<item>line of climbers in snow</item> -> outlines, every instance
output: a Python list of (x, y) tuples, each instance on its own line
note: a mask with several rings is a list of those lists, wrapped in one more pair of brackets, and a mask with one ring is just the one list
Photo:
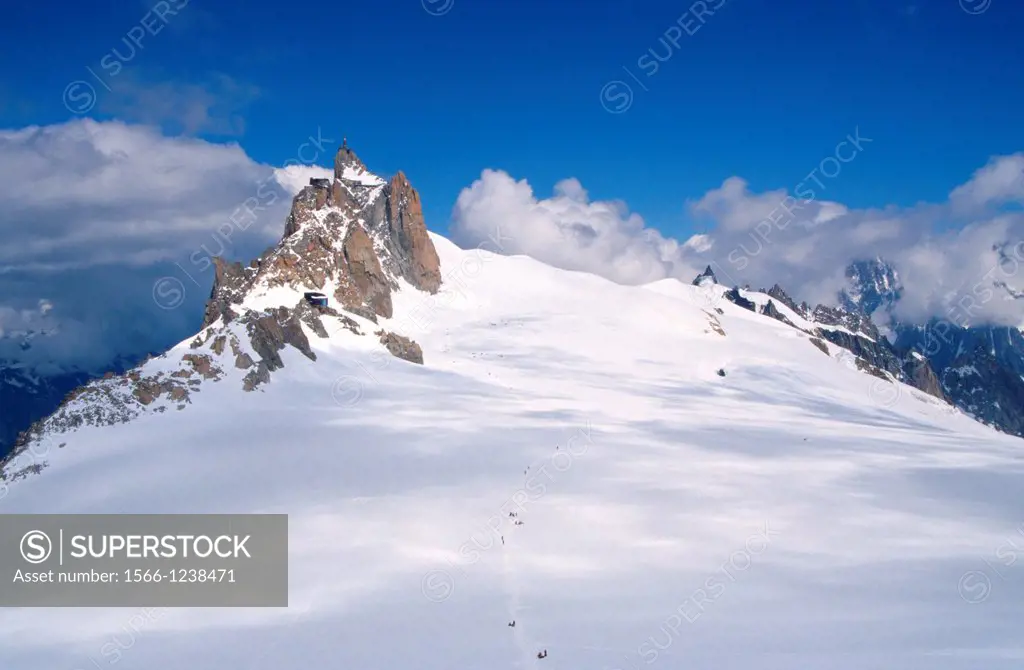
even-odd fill
[[(509, 511), (509, 518), (513, 520), (513, 526), (523, 526), (524, 522), (518, 518), (518, 513)], [(545, 659), (548, 655), (548, 651), (544, 649), (536, 653), (537, 659)], [(514, 619), (508, 623), (507, 626), (514, 629), (516, 626), (516, 620)], [(505, 544), (505, 540), (503, 535), (501, 535), (501, 540), (503, 547)], [(529, 471), (529, 465), (524, 471), (524, 475), (527, 475)]]

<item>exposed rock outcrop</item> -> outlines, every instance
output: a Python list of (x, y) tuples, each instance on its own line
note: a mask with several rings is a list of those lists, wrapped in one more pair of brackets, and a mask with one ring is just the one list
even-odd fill
[(442, 283), (439, 258), (427, 232), (419, 196), (401, 170), (391, 179), (386, 197), (388, 204), (387, 216), (388, 232), (383, 238), (390, 253), (385, 259), (392, 273), (404, 277), (412, 286), (431, 293), (437, 293)]
[(409, 338), (382, 330), (376, 333), (379, 337), (381, 342), (393, 356), (406, 360), (413, 363), (423, 364), (423, 354), (420, 346)]
[(852, 334), (846, 331), (820, 327), (814, 330), (814, 335), (830, 342), (851, 352), (868, 366), (887, 371), (898, 378), (902, 375), (902, 362), (886, 341), (878, 342), (857, 334)]
[(391, 290), (394, 284), (384, 273), (370, 237), (362, 228), (355, 226), (349, 229), (342, 246), (345, 274), (345, 281), (340, 281), (335, 296), (346, 308), (365, 315), (365, 309), (371, 314), (389, 318), (394, 314), (391, 298)]
[(287, 345), (291, 345), (311, 360), (316, 361), (316, 355), (311, 349), (308, 340), (294, 311), (283, 307), (260, 313), (249, 313), (243, 319), (253, 348), (270, 372), (282, 368), (284, 364), (279, 353)]
[(977, 419), (1015, 435), (1024, 435), (1024, 381), (1014, 372), (1008, 369), (987, 347), (981, 346), (958, 356), (942, 373), (941, 380), (943, 389), (958, 399), (957, 405), (966, 412)]
[(951, 400), (943, 388), (940, 380), (927, 359), (915, 352), (907, 356), (903, 364), (903, 372), (909, 383), (924, 392), (948, 402)]
[(772, 300), (769, 300), (762, 309), (761, 313), (788, 325), (795, 328), (795, 324), (778, 310)]
[(726, 299), (738, 306), (756, 313), (756, 305), (751, 301), (743, 297), (742, 296), (738, 287), (734, 287), (723, 294)]
[(775, 300), (784, 305), (804, 318), (808, 317), (808, 307), (805, 302), (798, 306), (795, 302), (783, 289), (777, 282), (772, 288), (765, 292), (768, 295)]
[(701, 286), (707, 284), (718, 284), (718, 281), (710, 265), (708, 265), (704, 271), (696, 277), (694, 279), (691, 283), (695, 286)]
[(827, 344), (821, 339), (816, 337), (812, 337), (809, 341), (817, 348), (824, 353), (827, 357), (830, 353)]
[(858, 334), (863, 335), (873, 340), (880, 340), (880, 335), (876, 326), (866, 314), (850, 311), (842, 308), (817, 305), (812, 312), (811, 319), (817, 323), (829, 326), (837, 326)]
[(203, 328), (220, 319), (225, 323), (230, 322), (234, 316), (231, 305), (240, 303), (244, 297), (245, 291), (251, 283), (251, 269), (244, 268), (241, 263), (230, 263), (219, 257), (215, 257), (213, 261), (214, 267), (214, 280), (211, 295), (206, 305), (203, 323)]
[(294, 198), (281, 242), (245, 268), (219, 260), (204, 325), (208, 326), (226, 315), (225, 322), (230, 321), (243, 298), (257, 288), (269, 289), (281, 286), (328, 293), (346, 310), (372, 320), (393, 317), (392, 295), (402, 279), (419, 290), (435, 293), (441, 285), (440, 262), (424, 222), (419, 195), (402, 172), (387, 181), (369, 172), (350, 147), (344, 146), (335, 157), (334, 180), (314, 179)]

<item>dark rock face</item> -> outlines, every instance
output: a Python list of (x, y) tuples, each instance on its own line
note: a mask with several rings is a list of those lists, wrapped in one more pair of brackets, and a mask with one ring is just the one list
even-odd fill
[(854, 262), (847, 267), (845, 273), (850, 286), (839, 294), (840, 303), (845, 309), (871, 315), (880, 308), (886, 309), (892, 307), (902, 294), (902, 285), (894, 269), (881, 258)]
[(393, 314), (391, 295), (392, 283), (384, 273), (370, 237), (361, 227), (351, 227), (343, 243), (343, 257), (348, 280), (341, 285), (335, 293), (335, 298), (349, 309), (356, 310), (366, 307), (374, 314), (389, 319)]
[(772, 300), (769, 300), (763, 308), (761, 313), (775, 319), (792, 327), (797, 327), (792, 322), (777, 309)]
[(950, 403), (950, 399), (944, 389), (938, 376), (933, 369), (927, 359), (910, 354), (905, 359), (903, 365), (903, 372), (909, 383), (922, 391)]
[(243, 390), (247, 392), (251, 392), (255, 390), (263, 384), (270, 382), (270, 370), (265, 360), (261, 361), (257, 367), (249, 372), (245, 377), (243, 381)]
[(322, 313), (333, 312), (337, 316), (337, 312), (329, 308), (317, 307), (312, 306), (309, 302), (304, 300), (299, 302), (294, 311), (294, 316), (304, 325), (314, 332), (317, 337), (324, 339), (329, 338), (329, 334), (320, 317)]
[(718, 284), (718, 281), (710, 265), (708, 265), (703, 272), (696, 277), (691, 283), (695, 286), (700, 286), (707, 283)]
[(738, 287), (735, 287), (724, 293), (724, 297), (732, 303), (756, 313), (756, 304), (745, 298), (741, 295)]
[(875, 325), (867, 315), (858, 312), (854, 312), (841, 308), (834, 308), (818, 304), (814, 309), (811, 315), (813, 321), (825, 325), (842, 327), (854, 333), (863, 335), (874, 340), (880, 339), (880, 335)]
[(830, 355), (828, 347), (826, 343), (821, 339), (816, 337), (812, 337), (809, 341), (817, 348), (821, 351), (826, 355)]
[(379, 337), (381, 342), (393, 356), (406, 360), (413, 363), (423, 364), (423, 354), (420, 346), (409, 338), (381, 330), (376, 333)]
[(215, 367), (213, 361), (210, 356), (193, 354), (187, 354), (181, 359), (190, 365), (193, 371), (205, 379), (217, 379), (221, 376), (221, 371)]
[(772, 298), (795, 312), (806, 319), (808, 315), (806, 303), (799, 306), (794, 301), (782, 288), (779, 284), (775, 284), (766, 293)]
[(957, 406), (975, 418), (1013, 435), (1024, 436), (1024, 380), (984, 347), (979, 347), (956, 358), (941, 374), (942, 387), (956, 400)]
[(383, 237), (390, 253), (388, 261), (394, 274), (404, 277), (412, 285), (431, 294), (438, 292), (442, 281), (439, 258), (427, 232), (419, 196), (401, 170), (391, 180), (388, 186), (387, 200), (388, 204), (386, 220), (388, 231)]
[[(934, 320), (924, 325), (901, 323), (892, 310), (904, 291), (902, 280), (891, 265), (879, 258), (852, 263), (846, 273), (850, 286), (840, 294), (840, 302), (847, 311), (868, 314), (878, 313), (890, 319), (896, 351), (902, 352), (906, 359), (904, 374), (917, 380), (918, 388), (951, 402), (965, 412), (1007, 433), (1024, 437), (1024, 405), (1014, 402), (1024, 386), (1024, 336), (1018, 328), (981, 325)], [(993, 281), (992, 291), (1005, 290), (1007, 299), (1019, 298), (1006, 286)], [(927, 369), (922, 368), (919, 361), (912, 360), (911, 351), (927, 358)]]
[(915, 351), (926, 357), (935, 369), (945, 395), (958, 407), (967, 413), (1007, 433), (1024, 437), (1024, 405), (1013, 404), (1024, 388), (1024, 337), (1017, 328), (998, 326), (962, 327), (946, 322), (933, 322), (921, 327), (898, 325), (896, 329), (898, 345)]
[(230, 263), (216, 256), (213, 260), (215, 270), (213, 286), (204, 314), (203, 327), (209, 326), (219, 318), (223, 318), (225, 323), (230, 322), (234, 315), (231, 309), (231, 305), (241, 301), (244, 296), (244, 290), (248, 287), (252, 275), (251, 269), (243, 267), (240, 263)]
[(1015, 327), (995, 326), (962, 327), (947, 321), (933, 321), (923, 326), (899, 325), (896, 330), (896, 343), (902, 347), (915, 349), (930, 359), (938, 370), (944, 369), (953, 363), (955, 359), (967, 352), (986, 350), (1005, 367), (1019, 375), (1024, 375), (1024, 334)]
[(848, 350), (867, 364), (890, 373), (897, 378), (902, 377), (902, 361), (891, 348), (886, 341), (879, 342), (870, 340), (864, 336), (827, 328), (817, 328), (813, 334), (819, 337)]
[(302, 352), (309, 359), (315, 361), (316, 357), (300, 324), (300, 319), (293, 310), (282, 307), (275, 310), (269, 310), (261, 314), (251, 313), (241, 319), (246, 325), (252, 346), (269, 371), (281, 369), (284, 365), (279, 353), (286, 345), (290, 345)]

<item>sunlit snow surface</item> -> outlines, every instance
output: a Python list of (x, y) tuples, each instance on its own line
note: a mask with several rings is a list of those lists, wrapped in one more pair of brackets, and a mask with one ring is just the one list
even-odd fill
[[(0, 512), (169, 513), (287, 512), (290, 516), (291, 608), (263, 610), (0, 610), (0, 667), (4, 670), (117, 670), (466, 669), (532, 668), (594, 670), (618, 668), (912, 669), (1024, 667), (1024, 441), (998, 434), (909, 387), (897, 387), (855, 370), (833, 346), (829, 358), (793, 328), (725, 302), (717, 289), (665, 281), (646, 287), (622, 287), (589, 275), (556, 270), (527, 259), (461, 251), (435, 236), (447, 283), (437, 297), (403, 289), (388, 328), (412, 337), (424, 347), (425, 367), (380, 355), (373, 338), (341, 332), (328, 341), (311, 336), (316, 364), (290, 348), (263, 392), (242, 393), (237, 370), (220, 383), (205, 383), (189, 408), (64, 437), (42, 474), (17, 483), (0, 503)], [(716, 334), (708, 314), (715, 314), (727, 335)]]

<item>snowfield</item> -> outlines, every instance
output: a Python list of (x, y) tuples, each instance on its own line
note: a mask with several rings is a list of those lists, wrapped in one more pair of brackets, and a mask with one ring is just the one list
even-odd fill
[(131, 423), (59, 436), (42, 474), (14, 483), (0, 503), (0, 513), (289, 513), (290, 519), (290, 607), (286, 609), (9, 609), (0, 611), (0, 669), (12, 670), (315, 670), (680, 669), (890, 670), (1024, 668), (1024, 497), (1024, 443), (987, 428), (922, 392), (856, 371), (849, 354), (831, 345), (827, 356), (796, 329), (722, 300), (722, 289), (666, 281), (630, 288), (526, 259), (462, 250), (434, 235), (446, 282), (436, 297), (406, 287), (395, 296), (395, 318), (382, 325), (422, 344), (424, 367), (391, 357), (372, 339), (340, 329), (327, 341), (308, 334), (319, 361), (312, 362), (290, 347), (281, 353), (286, 366), (256, 393), (241, 392), (241, 370), (203, 386), (186, 410), (144, 415)]

